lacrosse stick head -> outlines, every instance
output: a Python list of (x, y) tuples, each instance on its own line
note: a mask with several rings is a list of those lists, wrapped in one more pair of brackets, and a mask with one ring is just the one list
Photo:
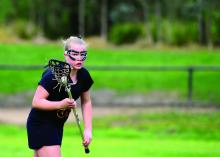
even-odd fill
[(68, 63), (61, 61), (53, 59), (51, 59), (50, 61), (49, 59), (48, 67), (51, 69), (52, 73), (60, 86), (65, 86), (65, 88), (68, 84), (68, 76), (69, 76), (71, 71), (71, 67)]

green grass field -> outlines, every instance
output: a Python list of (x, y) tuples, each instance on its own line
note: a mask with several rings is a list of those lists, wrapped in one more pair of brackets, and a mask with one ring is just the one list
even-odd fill
[[(136, 156), (141, 157), (200, 157), (216, 157), (220, 156), (220, 119), (219, 121), (220, 111), (204, 112), (191, 112), (190, 110), (185, 112), (175, 111), (171, 112), (151, 113), (117, 116), (108, 116), (94, 119), (93, 141), (90, 148), (91, 152), (89, 155), (85, 155), (83, 151), (78, 131), (75, 124), (68, 123), (65, 127), (62, 148), (63, 157), (75, 156), (108, 157), (116, 156), (117, 157), (132, 157)], [(27, 157), (32, 156), (32, 151), (28, 149), (27, 144), (26, 133), (25, 126), (20, 126), (1, 124), (0, 127), (0, 140), (1, 138), (0, 147), (1, 148), (0, 155), (2, 157)]]
[[(85, 66), (121, 66), (125, 65), (136, 66), (176, 66), (219, 65), (220, 55), (220, 49), (215, 49), (211, 51), (204, 48), (196, 49), (153, 49), (143, 50), (120, 48), (99, 49), (89, 48), (88, 60), (86, 62)], [(165, 94), (170, 93), (175, 93), (175, 99), (186, 100), (187, 92), (187, 82), (188, 76), (186, 72), (142, 72), (135, 72), (127, 71), (123, 72), (117, 71), (118, 72), (90, 71), (95, 81), (93, 89), (100, 89), (104, 88), (116, 90), (120, 93), (142, 93), (146, 94), (153, 93)], [(57, 44), (37, 45), (25, 43), (27, 44), (0, 44), (0, 64), (27, 65), (43, 65), (47, 64), (48, 60), (52, 58), (63, 60), (62, 49), (62, 45)], [(30, 90), (35, 90), (37, 83), (41, 77), (42, 69), (37, 71), (1, 71), (0, 76), (0, 87), (1, 85), (0, 93), (4, 93), (8, 94)], [(220, 103), (220, 90), (216, 87), (220, 86), (219, 80), (220, 72), (194, 72), (193, 96), (194, 100), (209, 101), (215, 103), (215, 102)]]

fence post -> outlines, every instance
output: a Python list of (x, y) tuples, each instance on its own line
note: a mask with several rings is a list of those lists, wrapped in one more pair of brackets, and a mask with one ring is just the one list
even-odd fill
[(193, 71), (194, 71), (193, 67), (189, 67), (188, 70), (188, 103), (187, 101), (188, 105), (188, 106), (192, 106), (193, 104), (192, 95), (193, 97)]

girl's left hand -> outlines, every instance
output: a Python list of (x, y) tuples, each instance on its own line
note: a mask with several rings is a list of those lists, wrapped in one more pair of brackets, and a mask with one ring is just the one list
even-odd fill
[(86, 147), (91, 143), (92, 139), (92, 132), (89, 130), (85, 130), (84, 133), (84, 138), (83, 145)]

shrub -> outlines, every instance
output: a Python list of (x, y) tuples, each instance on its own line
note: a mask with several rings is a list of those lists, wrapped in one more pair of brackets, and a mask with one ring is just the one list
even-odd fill
[(138, 38), (142, 36), (144, 32), (143, 31), (143, 26), (140, 24), (128, 23), (124, 23), (126, 24), (117, 24), (113, 26), (109, 34), (109, 38), (110, 42), (111, 42), (118, 45), (127, 43), (131, 43), (135, 42)]
[(0, 26), (0, 42), (10, 42), (8, 43), (15, 41), (15, 36), (12, 35), (12, 33), (10, 33), (10, 29), (8, 27), (4, 26)]
[(172, 40), (171, 44), (178, 45), (185, 45), (185, 44), (198, 42), (198, 28), (196, 23), (188, 22), (175, 22), (172, 26), (172, 30), (173, 42)]
[[(160, 27), (161, 39), (163, 43), (173, 45), (184, 45), (190, 43), (194, 43), (198, 42), (198, 27), (196, 22), (185, 22), (173, 21), (163, 20), (162, 22), (161, 20)], [(157, 32), (158, 27), (154, 21), (151, 25), (153, 38), (155, 42), (159, 40), (157, 37), (158, 37)]]
[(32, 23), (28, 23), (27, 21), (21, 20), (17, 20), (11, 25), (13, 25), (13, 29), (15, 33), (16, 33), (19, 38), (24, 39), (30, 39), (34, 37), (37, 33), (37, 29), (35, 25)]

